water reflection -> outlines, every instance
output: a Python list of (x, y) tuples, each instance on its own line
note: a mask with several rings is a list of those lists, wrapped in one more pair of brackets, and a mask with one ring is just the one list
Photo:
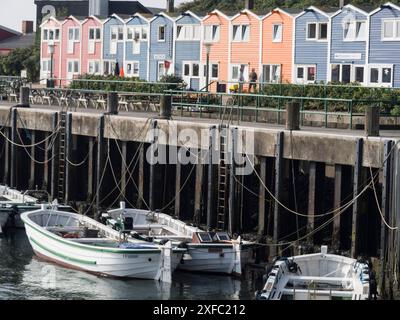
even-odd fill
[(0, 299), (117, 299), (122, 300), (126, 299), (145, 300), (189, 299), (193, 300), (206, 299), (236, 300), (241, 299), (252, 299), (260, 275), (249, 272), (241, 279), (224, 276), (178, 272), (174, 274), (172, 285), (149, 280), (120, 280), (100, 277), (83, 272), (68, 269), (39, 260), (33, 253), (25, 234), (24, 230), (15, 230), (4, 237), (0, 239)]

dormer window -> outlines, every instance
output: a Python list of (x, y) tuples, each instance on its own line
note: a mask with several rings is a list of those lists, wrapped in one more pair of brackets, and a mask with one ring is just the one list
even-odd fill
[(365, 21), (349, 21), (345, 23), (344, 28), (344, 33), (343, 37), (344, 41), (365, 41), (366, 39), (367, 26)]
[(232, 37), (233, 41), (240, 42), (245, 42), (249, 41), (250, 29), (249, 25), (233, 25), (232, 28)]
[(328, 23), (309, 23), (307, 26), (307, 40), (312, 40), (319, 41), (317, 40), (323, 41), (327, 40), (328, 34)]
[(218, 25), (206, 25), (208, 26), (204, 26), (204, 41), (207, 42), (218, 42), (220, 38), (220, 26)]

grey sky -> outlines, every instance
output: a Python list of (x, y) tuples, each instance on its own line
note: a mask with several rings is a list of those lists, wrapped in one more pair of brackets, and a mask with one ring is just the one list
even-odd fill
[[(35, 20), (36, 14), (36, 7), (34, 4), (34, 0), (0, 0), (1, 5), (0, 10), (0, 25), (17, 30), (17, 31), (21, 31), (21, 20)], [(142, 0), (141, 3), (146, 6), (157, 7), (165, 7), (166, 0)], [(176, 0), (176, 5), (183, 2), (187, 2), (189, 0)]]

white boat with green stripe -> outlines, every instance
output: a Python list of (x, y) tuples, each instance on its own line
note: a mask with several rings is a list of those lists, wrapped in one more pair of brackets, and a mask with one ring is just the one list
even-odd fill
[(85, 271), (105, 276), (144, 279), (153, 279), (171, 283), (172, 275), (186, 250), (181, 248), (172, 248), (171, 241), (164, 244), (158, 244), (127, 238), (124, 234), (102, 224), (88, 217), (74, 213), (59, 211), (43, 204), (40, 210), (26, 212), (21, 215), (30, 243), (36, 255), (46, 260), (51, 261), (66, 267)]

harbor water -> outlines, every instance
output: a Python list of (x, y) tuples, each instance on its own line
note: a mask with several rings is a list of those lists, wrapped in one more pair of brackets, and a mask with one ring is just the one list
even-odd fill
[(31, 299), (35, 300), (48, 299), (54, 299), (123, 300), (147, 300), (158, 299), (162, 300), (171, 299), (181, 300), (185, 299), (196, 300), (208, 299), (213, 300), (228, 300), (253, 299), (255, 290), (260, 289), (262, 285), (262, 270), (247, 268), (245, 273), (240, 279), (227, 276), (204, 274), (194, 274), (183, 272), (175, 272), (172, 284), (165, 284), (150, 280), (123, 280), (100, 277), (83, 272), (65, 268), (38, 259), (34, 254), (24, 231), (19, 229), (13, 229), (0, 238), (0, 300), (11, 299)]

